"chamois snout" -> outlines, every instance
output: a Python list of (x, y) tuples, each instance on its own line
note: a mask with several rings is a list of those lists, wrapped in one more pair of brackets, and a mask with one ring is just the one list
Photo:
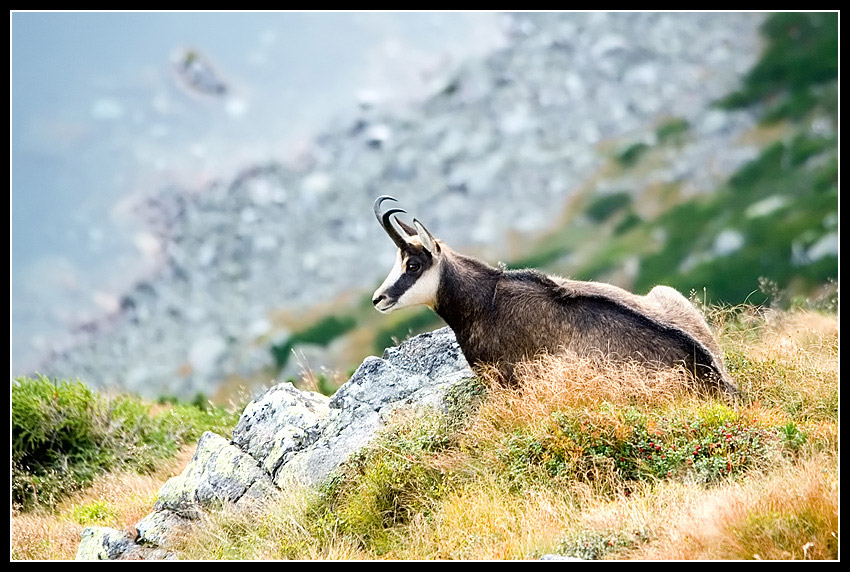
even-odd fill
[(375, 307), (379, 312), (383, 313), (387, 313), (391, 311), (395, 305), (395, 301), (389, 299), (386, 294), (382, 294), (376, 293), (373, 298), (372, 302)]

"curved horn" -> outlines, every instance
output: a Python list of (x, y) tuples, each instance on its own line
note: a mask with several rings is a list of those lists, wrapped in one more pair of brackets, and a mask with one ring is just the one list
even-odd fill
[(398, 247), (402, 249), (409, 247), (409, 245), (392, 223), (393, 223), (392, 215), (399, 213), (406, 213), (406, 211), (400, 208), (393, 208), (385, 212), (382, 216), (382, 225), (389, 236)]
[(388, 235), (398, 247), (403, 249), (407, 247), (407, 243), (392, 223), (391, 216), (397, 213), (405, 213), (404, 209), (396, 208), (390, 209), (382, 214), (380, 207), (383, 201), (387, 200), (398, 201), (394, 197), (387, 195), (383, 195), (377, 198), (373, 206), (373, 210), (377, 219)]
[(382, 195), (377, 198), (374, 203), (373, 208), (374, 213), (379, 222), (383, 224), (381, 218), (381, 211), (380, 206), (382, 202), (386, 200), (390, 200), (398, 202), (396, 198), (388, 195)]

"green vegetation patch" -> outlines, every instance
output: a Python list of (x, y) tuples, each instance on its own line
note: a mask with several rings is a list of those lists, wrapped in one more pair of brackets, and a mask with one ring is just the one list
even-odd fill
[(144, 473), (152, 472), (160, 460), (172, 457), (183, 444), (196, 440), (206, 430), (228, 434), (238, 419), (238, 413), (207, 404), (202, 408), (186, 404), (173, 405), (158, 413), (153, 412), (154, 405), (130, 396), (104, 397), (80, 381), (50, 380), (42, 375), (35, 378), (17, 378), (12, 384), (12, 502), (17, 509), (29, 509), (39, 506), (52, 507), (69, 493), (87, 486), (99, 475), (111, 469), (125, 468)]
[(659, 144), (678, 143), (682, 141), (690, 128), (690, 124), (687, 120), (680, 118), (672, 118), (665, 121), (658, 126), (656, 130), (656, 138)]
[(109, 526), (114, 524), (118, 517), (118, 511), (111, 505), (107, 502), (102, 500), (97, 500), (76, 506), (72, 509), (70, 516), (73, 521), (85, 526)]
[(347, 461), (323, 486), (313, 510), (317, 530), (338, 530), (364, 548), (383, 554), (393, 549), (396, 537), (391, 530), (407, 525), (417, 515), (429, 515), (453, 484), (458, 482), (457, 475), (450, 467), (439, 462), (443, 453), (449, 453), (459, 447), (463, 427), (486, 393), (485, 385), (478, 378), (471, 378), (449, 390), (445, 399), (445, 411), (432, 410), (396, 419), (378, 439)]
[(623, 167), (632, 167), (650, 150), (650, 146), (643, 142), (637, 142), (628, 146), (616, 155), (615, 160)]
[(623, 191), (603, 195), (596, 198), (589, 204), (585, 212), (588, 217), (593, 221), (597, 223), (603, 222), (616, 213), (631, 205), (632, 201), (632, 197), (630, 193)]
[[(643, 258), (635, 289), (641, 291), (660, 282), (688, 292), (695, 285), (705, 286), (712, 299), (734, 304), (742, 302), (765, 303), (767, 298), (756, 290), (760, 277), (769, 276), (778, 283), (789, 284), (796, 281), (796, 288), (805, 291), (837, 277), (837, 253), (825, 253), (815, 260), (809, 260), (807, 252), (816, 243), (834, 232), (825, 222), (837, 212), (838, 194), (836, 141), (818, 136), (800, 134), (787, 141), (780, 141), (766, 148), (758, 157), (741, 168), (729, 181), (726, 187), (714, 194), (679, 205), (659, 217), (656, 222), (665, 235), (664, 246), (657, 252)], [(718, 251), (716, 244), (721, 233), (730, 230), (740, 235), (741, 245), (731, 252)], [(772, 200), (779, 206), (765, 213), (758, 212), (758, 206)], [(682, 267), (688, 257), (702, 254), (696, 264)]]
[(273, 356), (278, 369), (282, 369), (288, 362), (292, 354), (292, 350), (299, 344), (314, 344), (324, 346), (356, 327), (357, 321), (353, 316), (342, 315), (344, 316), (330, 315), (323, 318), (314, 324), (300, 331), (293, 334), (283, 343), (271, 346), (270, 350)]
[(554, 482), (586, 481), (614, 491), (616, 486), (633, 481), (672, 478), (710, 483), (741, 474), (766, 462), (776, 448), (778, 429), (767, 429), (755, 426), (728, 409), (721, 417), (698, 410), (674, 417), (659, 416), (630, 408), (624, 411), (590, 412), (566, 411), (554, 413), (543, 431), (516, 431), (504, 437), (500, 458), (514, 486), (520, 489), (540, 480), (539, 486)]
[(768, 43), (768, 48), (760, 60), (747, 75), (742, 88), (719, 102), (721, 106), (732, 109), (761, 103), (767, 106), (764, 116), (766, 123), (786, 119), (800, 119), (817, 107), (821, 108), (831, 114), (837, 107), (838, 45), (838, 14), (834, 12), (806, 12), (802, 13), (776, 13), (766, 20), (761, 30)]
[(446, 447), (448, 437), (438, 417), (428, 417), (433, 423), (423, 419), (416, 423), (404, 425), (385, 435), (351, 459), (323, 487), (321, 496), (315, 507), (316, 521), (320, 527), (338, 530), (361, 545), (382, 554), (392, 549), (392, 528), (407, 525), (418, 513), (428, 513), (445, 491), (448, 476), (428, 462)]

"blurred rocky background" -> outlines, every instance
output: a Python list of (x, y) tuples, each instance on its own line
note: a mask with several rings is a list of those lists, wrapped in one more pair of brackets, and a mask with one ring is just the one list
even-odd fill
[[(49, 169), (51, 159), (13, 151), (13, 376), (37, 372), (154, 397), (204, 395), (218, 400), (286, 378), (331, 393), (364, 358), (414, 333), (441, 325), (430, 311), (409, 310), (382, 317), (371, 308), (369, 297), (391, 266), (395, 249), (371, 215), (375, 196), (389, 193), (439, 237), (457, 249), (512, 266), (532, 266), (575, 278), (607, 280), (644, 294), (654, 283), (667, 283), (707, 303), (834, 303), (837, 278), (837, 21), (834, 14), (660, 13), (491, 13), (473, 22), (461, 14), (420, 14), (446, 41), (438, 45), (383, 41), (376, 65), (384, 74), (352, 69), (363, 89), (337, 89), (333, 82), (314, 87), (280, 75), (274, 19), (256, 27), (257, 47), (242, 65), (259, 69), (268, 81), (260, 81), (226, 58), (227, 29), (219, 30), (218, 44), (172, 50), (165, 74), (151, 70), (142, 86), (106, 85), (90, 111), (97, 120), (136, 126), (111, 131), (107, 140), (65, 132), (84, 128), (71, 122), (13, 124), (13, 141), (63, 132), (62, 153), (81, 144), (114, 145), (113, 156), (134, 155), (133, 169), (80, 163), (78, 173), (110, 174), (110, 222), (120, 229), (116, 236), (99, 220), (84, 220), (86, 244), (116, 263), (93, 284), (84, 269), (68, 270), (61, 262), (27, 266), (17, 227), (46, 219), (40, 209), (71, 209), (90, 200), (85, 194), (19, 208), (24, 196), (50, 181), (18, 177), (25, 159)], [(329, 99), (329, 92), (348, 103), (328, 104), (335, 112), (304, 125), (292, 110), (298, 99)], [(770, 62), (771, 49), (817, 55), (818, 66)], [(37, 71), (38, 61), (21, 62), (13, 49), (13, 80)], [(365, 41), (344, 35), (318, 37), (320, 26), (309, 35), (313, 42)], [(59, 313), (59, 331), (37, 326)], [(58, 285), (64, 295), (47, 301), (45, 291)], [(289, 79), (298, 98), (282, 97)], [(96, 303), (86, 310), (73, 307), (79, 299)], [(13, 89), (13, 106), (29, 95)], [(351, 14), (362, 27), (371, 14)], [(44, 228), (63, 242), (62, 229)], [(829, 57), (835, 28), (835, 65)]]

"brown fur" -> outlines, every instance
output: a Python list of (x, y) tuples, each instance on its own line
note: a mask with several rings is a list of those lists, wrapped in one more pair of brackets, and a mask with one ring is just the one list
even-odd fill
[(681, 294), (666, 286), (658, 286), (645, 296), (638, 296), (609, 284), (579, 281), (547, 276), (535, 270), (507, 271), (455, 252), (436, 239), (415, 219), (412, 227), (392, 216), (406, 211), (396, 208), (380, 213), (381, 202), (395, 198), (383, 195), (374, 202), (375, 217), (400, 250), (402, 263), (415, 262), (412, 266), (398, 266), (375, 293), (373, 303), (381, 311), (418, 304), (430, 305), (453, 330), (468, 362), (473, 366), (496, 366), (506, 381), (513, 382), (513, 365), (543, 353), (557, 354), (569, 351), (581, 357), (637, 362), (652, 368), (685, 367), (703, 387), (737, 396), (740, 392), (724, 367), (721, 348), (703, 317)]
[(679, 294), (665, 287), (658, 287), (645, 296), (637, 296), (612, 285), (550, 277), (533, 270), (506, 271), (491, 267), (480, 261), (455, 253), (440, 242), (442, 254), (440, 287), (435, 310), (454, 331), (466, 358), (473, 366), (481, 364), (497, 365), (507, 380), (512, 381), (513, 364), (543, 352), (554, 353), (569, 351), (584, 357), (636, 361), (651, 367), (673, 367), (683, 364), (703, 385), (736, 395), (739, 391), (725, 369), (719, 345), (699, 312)]

